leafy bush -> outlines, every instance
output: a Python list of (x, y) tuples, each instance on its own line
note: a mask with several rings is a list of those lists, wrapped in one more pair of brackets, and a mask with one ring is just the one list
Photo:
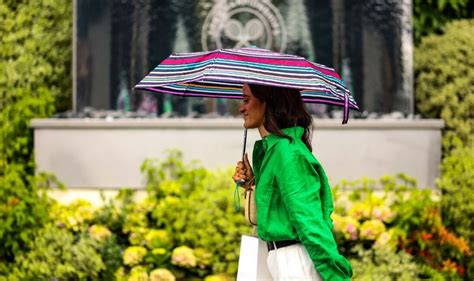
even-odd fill
[[(436, 183), (443, 193), (442, 200), (442, 214), (445, 224), (451, 231), (468, 239), (470, 246), (474, 247), (473, 233), (474, 193), (473, 187), (474, 177), (473, 171), (474, 161), (473, 153), (474, 141), (474, 50), (474, 20), (460, 20), (448, 24), (443, 35), (426, 37), (415, 51), (415, 59), (416, 95), (418, 110), (426, 117), (441, 118), (447, 123), (443, 135), (443, 143), (444, 157), (441, 167), (441, 178)], [(467, 260), (463, 266), (468, 270), (466, 276), (474, 276), (474, 262), (467, 263)]]
[(13, 163), (19, 164), (26, 175), (32, 175), (34, 165), (31, 151), (33, 147), (32, 131), (29, 127), (29, 123), (32, 118), (42, 118), (51, 116), (55, 109), (55, 100), (64, 94), (70, 101), (71, 85), (70, 72), (71, 52), (71, 31), (72, 23), (66, 15), (72, 15), (72, 6), (70, 1), (9, 1), (0, 3), (0, 36), (1, 40), (0, 57), (0, 115), (1, 133), (0, 146), (2, 150), (0, 171), (4, 171), (5, 166)]
[(429, 34), (436, 33), (441, 33), (446, 23), (454, 19), (465, 18), (470, 18), (474, 17), (474, 12), (473, 8), (474, 4), (473, 0), (452, 0), (448, 1), (444, 0), (413, 0), (413, 26), (415, 43), (418, 44), (423, 37)]
[[(89, 235), (96, 237), (111, 237), (107, 229), (116, 229), (113, 235), (119, 238), (114, 245), (121, 249), (121, 259), (116, 256), (114, 266), (108, 270), (109, 277), (112, 271), (116, 280), (137, 280), (165, 275), (168, 280), (194, 278), (224, 280), (236, 274), (240, 234), (250, 232), (249, 227), (245, 225), (242, 214), (235, 214), (229, 192), (233, 187), (229, 181), (231, 171), (211, 173), (195, 163), (184, 164), (180, 153), (172, 151), (165, 161), (147, 160), (141, 168), (147, 179), (148, 197), (139, 202), (133, 202), (131, 191), (123, 190), (117, 198), (95, 211), (91, 220), (90, 211), (85, 211), (86, 203), (77, 202), (70, 205), (69, 210), (59, 209), (65, 216), (55, 216), (72, 232), (88, 230)], [(384, 177), (377, 181), (367, 179), (351, 182), (343, 182), (334, 188), (334, 194), (336, 209), (333, 215), (335, 235), (344, 254), (349, 257), (354, 266), (355, 280), (363, 280), (371, 276), (382, 276), (388, 280), (409, 280), (418, 278), (447, 279), (456, 279), (465, 274), (465, 268), (472, 255), (471, 250), (464, 239), (453, 234), (442, 224), (440, 213), (439, 194), (429, 189), (418, 189), (415, 180), (402, 175), (395, 177)], [(72, 218), (85, 224), (64, 224)], [(381, 187), (384, 191), (375, 191)]]
[(66, 206), (58, 203), (54, 204), (51, 208), (51, 214), (53, 218), (55, 218), (58, 224), (72, 231), (77, 233), (86, 231), (91, 223), (94, 215), (92, 205), (91, 203), (85, 200), (81, 199), (77, 199)]
[[(20, 1), (1, 1), (0, 6), (0, 20), (2, 24), (0, 28), (1, 47), (0, 52), (0, 95), (3, 101), (2, 105), (8, 108), (25, 109), (21, 111), (15, 111), (28, 115), (35, 113), (49, 113), (55, 106), (57, 110), (65, 110), (70, 108), (72, 88), (71, 71), (72, 47), (72, 2), (64, 0), (34, 1), (18, 0)], [(46, 111), (36, 111), (40, 108), (48, 109)]]
[[(146, 180), (148, 196), (140, 201), (134, 201), (132, 190), (121, 190), (115, 199), (110, 199), (101, 207), (95, 208), (87, 201), (77, 200), (66, 206), (57, 203), (52, 205), (49, 211), (54, 225), (49, 224), (36, 233), (36, 239), (27, 243), (29, 250), (19, 253), (13, 262), (0, 262), (0, 272), (13, 280), (37, 276), (41, 279), (55, 278), (69, 280), (88, 278), (103, 280), (172, 280), (202, 279), (207, 280), (231, 280), (236, 273), (239, 251), (240, 235), (252, 232), (246, 224), (242, 213), (236, 213), (232, 201), (232, 170), (211, 172), (196, 163), (184, 164), (181, 153), (171, 152), (164, 161), (146, 160), (141, 168)], [(429, 189), (418, 189), (414, 180), (403, 175), (395, 177), (383, 177), (379, 181), (364, 179), (352, 182), (344, 181), (333, 189), (336, 209), (333, 215), (335, 235), (342, 251), (353, 263), (355, 281), (375, 277), (390, 280), (408, 280), (420, 278), (429, 278), (438, 280), (468, 278), (472, 253), (465, 240), (449, 231), (442, 223), (440, 213), (439, 194)]]
[(442, 118), (445, 122), (446, 126), (443, 139), (443, 146), (445, 155), (455, 147), (467, 145), (473, 142), (474, 130), (474, 47), (474, 20), (460, 20), (447, 24), (444, 35), (432, 35), (425, 37), (415, 51), (415, 96), (417, 103), (417, 108), (424, 117), (433, 118)]
[[(165, 229), (173, 235), (174, 240), (177, 245), (190, 245), (197, 249), (211, 250), (212, 255), (202, 262), (211, 265), (214, 272), (219, 273), (224, 272), (232, 275), (236, 274), (240, 239), (241, 234), (250, 233), (250, 227), (245, 224), (242, 214), (235, 212), (232, 202), (231, 192), (234, 187), (230, 179), (231, 171), (225, 171), (210, 173), (193, 163), (188, 167), (182, 167), (181, 153), (173, 152), (167, 161), (160, 164), (151, 161), (145, 162), (142, 168), (143, 172), (154, 177), (148, 177), (148, 189), (158, 197), (163, 196), (157, 203), (152, 213), (152, 217), (155, 221), (156, 225)], [(155, 172), (163, 170), (164, 174), (159, 175)]]
[[(438, 187), (443, 191), (443, 197), (441, 202), (443, 221), (447, 227), (468, 240), (472, 250), (474, 247), (474, 165), (474, 143), (466, 147), (461, 147), (456, 149), (448, 156), (444, 158), (441, 168), (442, 177), (437, 182)], [(474, 261), (469, 264), (464, 264), (467, 268), (469, 276), (474, 276)]]
[[(356, 275), (362, 278), (371, 272), (376, 275), (388, 276), (392, 280), (404, 279), (408, 281), (411, 277), (404, 270), (413, 266), (414, 262), (421, 265), (413, 274), (420, 278), (434, 278), (441, 276), (448, 279), (457, 278), (465, 274), (465, 265), (472, 255), (471, 251), (465, 239), (457, 236), (447, 230), (441, 219), (439, 199), (439, 195), (429, 189), (417, 189), (415, 180), (403, 175), (395, 177), (383, 177), (378, 181), (366, 179), (350, 182), (344, 181), (333, 189), (337, 207), (333, 215), (335, 235), (343, 252), (354, 259), (367, 262), (371, 265), (363, 269), (355, 269)], [(383, 258), (388, 255), (399, 257), (388, 261)], [(383, 191), (375, 191), (381, 187)], [(407, 254), (412, 256), (404, 258)]]
[(419, 267), (413, 260), (412, 256), (404, 252), (400, 252), (396, 253), (392, 250), (386, 247), (375, 247), (367, 250), (359, 246), (353, 249), (357, 254), (357, 259), (351, 259), (350, 261), (354, 270), (354, 274), (352, 280), (356, 281), (359, 280), (376, 280), (380, 281), (403, 280), (410, 281), (418, 279)]
[(0, 263), (12, 262), (14, 256), (20, 254), (38, 229), (48, 222), (48, 200), (44, 191), (51, 181), (58, 182), (51, 176), (42, 175), (38, 177), (34, 177), (33, 138), (29, 124), (31, 119), (49, 117), (54, 111), (55, 97), (59, 100), (69, 100), (71, 89), (70, 69), (71, 53), (71, 17), (64, 17), (72, 14), (72, 5), (70, 1), (1, 1), (0, 6), (0, 163), (0, 252)]
[(106, 269), (99, 273), (100, 279), (137, 280), (144, 278), (154, 278), (160, 281), (161, 276), (167, 280), (201, 278), (224, 280), (236, 274), (241, 234), (250, 233), (251, 229), (246, 224), (242, 213), (236, 213), (233, 205), (231, 171), (209, 172), (196, 162), (188, 164), (183, 163), (181, 153), (173, 151), (165, 161), (151, 160), (145, 161), (142, 168), (147, 183), (148, 195), (143, 201), (132, 201), (133, 193), (129, 190), (122, 190), (114, 200), (110, 200), (100, 208), (94, 210), (91, 204), (82, 200), (77, 200), (67, 206), (55, 205), (51, 212), (56, 223), (78, 236), (86, 234), (98, 241), (104, 241), (98, 249), (103, 261), (108, 264)]
[[(47, 190), (53, 186), (62, 187), (55, 177), (51, 175), (42, 173), (37, 176), (27, 176), (26, 181), (21, 177), (22, 171), (18, 171), (22, 165), (7, 165), (4, 176), (0, 176), (0, 254), (0, 263), (5, 262), (12, 262), (15, 256), (19, 254), (24, 250), (28, 249), (28, 242), (35, 236), (37, 231), (45, 224), (52, 220), (49, 215), (49, 208), (51, 201), (47, 195)], [(0, 275), (4, 273), (0, 267)]]
[(438, 180), (437, 184), (442, 190), (445, 196), (442, 201), (443, 211), (443, 217), (447, 226), (457, 230), (457, 232), (470, 241), (474, 243), (474, 222), (472, 218), (474, 218), (474, 199), (473, 195), (474, 179), (474, 145), (458, 148), (450, 155), (443, 159), (442, 168), (442, 177)]
[(16, 266), (13, 271), (8, 277), (11, 280), (54, 280), (63, 279), (67, 280), (91, 278), (98, 279), (100, 271), (104, 270), (105, 266), (97, 250), (98, 244), (93, 240), (86, 236), (81, 236), (77, 240), (70, 232), (65, 229), (50, 225), (48, 225), (40, 231), (33, 241), (31, 241), (29, 247), (31, 251), (23, 253), (15, 258), (16, 262)]

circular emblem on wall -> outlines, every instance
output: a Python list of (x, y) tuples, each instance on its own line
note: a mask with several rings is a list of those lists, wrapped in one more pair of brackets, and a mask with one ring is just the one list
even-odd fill
[(272, 4), (270, 0), (216, 0), (212, 8), (205, 19), (202, 29), (201, 38), (202, 47), (204, 51), (220, 48), (237, 48), (251, 46), (255, 46), (280, 52), (284, 52), (286, 48), (287, 36), (286, 28), (282, 17), (277, 8)]

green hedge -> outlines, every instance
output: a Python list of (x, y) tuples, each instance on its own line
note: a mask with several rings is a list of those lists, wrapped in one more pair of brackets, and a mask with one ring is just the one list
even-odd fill
[(443, 159), (442, 170), (442, 177), (438, 180), (437, 184), (442, 190), (446, 197), (442, 202), (446, 223), (451, 227), (457, 229), (459, 233), (470, 241), (474, 242), (474, 201), (470, 195), (474, 186), (474, 146), (472, 145), (467, 147), (459, 148), (453, 151), (451, 155)]
[(402, 174), (395, 177), (387, 176), (383, 177), (379, 180), (365, 179), (353, 181), (344, 181), (334, 187), (333, 192), (335, 200), (335, 213), (333, 214), (334, 230), (340, 249), (350, 258), (354, 271), (354, 280), (406, 280), (429, 279), (451, 280), (466, 277), (466, 266), (471, 259), (472, 252), (466, 240), (449, 231), (443, 223), (440, 211), (440, 197), (437, 191), (429, 189), (419, 189), (414, 179)]
[[(66, 206), (56, 203), (48, 211), (53, 224), (46, 224), (28, 244), (30, 248), (16, 256), (14, 262), (0, 263), (0, 275), (13, 280), (22, 280), (31, 278), (73, 280), (82, 278), (102, 280), (142, 280), (149, 277), (153, 280), (200, 280), (207, 278), (211, 280), (230, 280), (236, 275), (241, 234), (251, 234), (251, 227), (246, 225), (242, 211), (235, 212), (232, 195), (234, 186), (230, 178), (231, 170), (210, 172), (197, 163), (183, 164), (181, 153), (173, 151), (164, 161), (146, 160), (141, 169), (146, 178), (148, 195), (144, 200), (137, 202), (132, 199), (134, 193), (130, 190), (122, 190), (114, 200), (105, 200), (105, 204), (99, 208), (94, 208), (88, 201), (78, 200)], [(169, 279), (162, 279), (158, 276), (168, 276)]]
[(31, 118), (42, 118), (51, 116), (55, 110), (55, 103), (62, 109), (67, 108), (70, 102), (71, 84), (71, 29), (72, 1), (1, 1), (0, 7), (0, 151), (0, 261), (9, 261), (28, 246), (36, 230), (48, 222), (48, 199), (43, 192), (53, 178), (41, 176), (34, 178), (33, 133), (29, 126)]
[(467, 145), (473, 141), (474, 129), (474, 20), (460, 20), (447, 24), (444, 35), (432, 35), (425, 37), (415, 51), (415, 95), (418, 111), (426, 118), (441, 118), (447, 123), (443, 138), (443, 146), (445, 154), (449, 153), (454, 147)]
[(34, 240), (29, 242), (31, 251), (25, 252), (16, 257), (17, 267), (12, 268), (9, 275), (10, 280), (49, 280), (53, 277), (64, 280), (82, 280), (87, 279), (98, 280), (99, 273), (105, 269), (104, 263), (100, 254), (97, 250), (97, 241), (90, 237), (85, 235), (76, 237), (70, 231), (48, 224), (36, 234)]
[(51, 116), (55, 109), (55, 102), (67, 99), (69, 105), (72, 88), (71, 83), (71, 20), (72, 9), (70, 1), (50, 1), (1, 1), (0, 6), (0, 38), (1, 42), (0, 53), (0, 130), (2, 134), (0, 141), (0, 146), (2, 150), (0, 165), (0, 171), (4, 171), (6, 165), (13, 163), (21, 165), (25, 175), (33, 174), (32, 150), (33, 146), (32, 131), (29, 127), (29, 123), (32, 118), (42, 118)]
[(474, 18), (474, 12), (473, 8), (474, 4), (473, 0), (428, 0), (430, 1), (422, 0), (413, 0), (413, 31), (415, 44), (418, 45), (422, 38), (430, 34), (437, 33), (442, 33), (446, 23), (456, 19), (465, 18)]
[[(162, 162), (148, 160), (142, 165), (142, 170), (147, 180), (147, 188), (150, 195), (147, 208), (149, 214), (145, 216), (152, 219), (148, 221), (142, 217), (127, 217), (132, 223), (125, 222), (126, 231), (142, 233), (143, 229), (152, 226), (165, 230), (172, 238), (169, 248), (180, 246), (188, 246), (193, 249), (197, 259), (197, 268), (190, 270), (192, 274), (203, 277), (211, 273), (225, 273), (232, 276), (236, 273), (240, 240), (240, 235), (251, 232), (250, 227), (245, 224), (241, 212), (236, 213), (232, 201), (232, 191), (234, 187), (229, 177), (230, 172), (211, 172), (196, 163), (184, 165), (182, 161), (182, 156), (180, 152), (175, 151), (170, 153), (168, 159)], [(183, 273), (178, 270), (173, 270), (179, 276)], [(175, 265), (172, 258), (171, 268)]]
[[(442, 175), (437, 184), (443, 193), (442, 202), (442, 212), (444, 223), (457, 234), (465, 238), (469, 241), (470, 247), (474, 249), (474, 156), (474, 144), (471, 143), (469, 146), (456, 148), (451, 154), (443, 159), (441, 170)], [(465, 265), (468, 272), (468, 276), (474, 277), (474, 260), (471, 260), (470, 263)]]
[[(474, 188), (474, 47), (474, 20), (459, 20), (451, 23), (446, 26), (444, 34), (425, 37), (415, 51), (415, 90), (418, 110), (424, 117), (433, 118), (441, 118), (445, 121), (446, 127), (443, 133), (443, 158), (441, 166), (441, 176), (436, 183), (443, 193), (442, 200), (442, 216), (445, 224), (451, 231), (466, 238), (471, 248), (474, 247)], [(464, 263), (466, 271), (466, 276), (474, 277), (474, 261)]]
[[(250, 226), (246, 225), (242, 211), (235, 212), (233, 200), (232, 168), (225, 171), (208, 171), (197, 163), (183, 163), (180, 152), (171, 152), (166, 160), (146, 160), (141, 168), (147, 183), (147, 196), (139, 201), (133, 200), (133, 191), (124, 189), (114, 199), (105, 199), (103, 207), (96, 208), (84, 200), (76, 200), (68, 205), (54, 203), (49, 210), (49, 222), (43, 226), (27, 244), (29, 249), (16, 254), (14, 261), (0, 263), (0, 280), (24, 280), (32, 278), (68, 280), (84, 279), (89, 280), (233, 280), (237, 270), (240, 236), (251, 232)], [(349, 182), (344, 181), (334, 188), (335, 210), (333, 216), (335, 236), (341, 251), (353, 264), (354, 280), (365, 280), (376, 277), (382, 280), (412, 280), (422, 278), (449, 280), (467, 277), (466, 266), (473, 255), (465, 239), (450, 232), (442, 222), (439, 210), (439, 194), (429, 189), (419, 189), (413, 179), (403, 175), (384, 177), (377, 181), (368, 179)], [(383, 191), (373, 191), (381, 186)]]

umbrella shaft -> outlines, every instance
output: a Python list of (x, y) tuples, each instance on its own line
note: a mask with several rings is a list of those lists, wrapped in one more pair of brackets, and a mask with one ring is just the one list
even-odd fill
[(244, 135), (243, 148), (242, 157), (242, 161), (244, 161), (245, 153), (246, 153), (246, 149), (247, 133), (247, 129), (244, 129)]

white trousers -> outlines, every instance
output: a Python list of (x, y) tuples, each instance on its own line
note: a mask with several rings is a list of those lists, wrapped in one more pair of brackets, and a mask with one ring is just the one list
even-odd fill
[(321, 281), (323, 280), (319, 273), (317, 272), (313, 263), (307, 251), (302, 244), (295, 244), (270, 251), (267, 260), (267, 265), (274, 281), (314, 281)]

